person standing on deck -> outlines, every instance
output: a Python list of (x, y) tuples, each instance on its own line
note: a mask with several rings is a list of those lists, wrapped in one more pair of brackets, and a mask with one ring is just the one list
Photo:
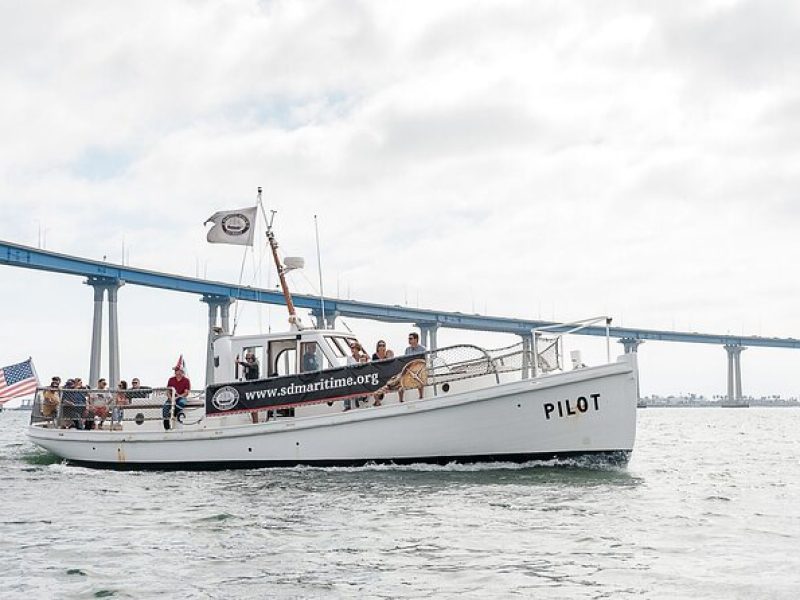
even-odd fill
[[(372, 361), (377, 361), (388, 360), (394, 358), (394, 352), (390, 349), (388, 349), (385, 340), (379, 340), (376, 345), (376, 350), (372, 357)], [(373, 394), (374, 402), (374, 406), (381, 406), (385, 393), (380, 391)]]
[(302, 372), (311, 372), (320, 370), (319, 361), (316, 352), (317, 346), (316, 342), (308, 342), (303, 344), (304, 351), (302, 359)]
[[(352, 342), (350, 346), (351, 351), (351, 355), (347, 357), (347, 365), (349, 366), (367, 363), (369, 359), (369, 357), (363, 350), (359, 342)], [(352, 403), (350, 398), (348, 398), (343, 401), (344, 407), (343, 411), (349, 411), (352, 407)], [(363, 401), (367, 396), (359, 396), (353, 399), (355, 403), (355, 407), (359, 409), (362, 399)]]
[[(252, 351), (246, 351), (244, 361), (239, 360), (239, 356), (236, 357), (236, 364), (243, 367), (243, 379), (247, 381), (258, 380), (260, 373), (260, 367), (255, 355)], [(252, 422), (255, 424), (259, 422), (259, 411), (252, 411), (251, 416)]]
[(243, 367), (243, 375), (245, 380), (248, 381), (259, 379), (260, 369), (259, 364), (255, 357), (255, 354), (251, 351), (246, 352), (244, 361), (239, 360), (237, 355), (237, 364)]
[(405, 350), (404, 355), (409, 356), (407, 355), (423, 354), (427, 351), (425, 347), (419, 344), (419, 334), (415, 332), (411, 332), (408, 338), (409, 346)]

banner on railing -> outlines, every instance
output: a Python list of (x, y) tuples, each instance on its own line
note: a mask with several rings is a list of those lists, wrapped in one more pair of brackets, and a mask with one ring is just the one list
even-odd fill
[(387, 386), (393, 389), (400, 387), (417, 387), (414, 382), (424, 384), (428, 373), (421, 373), (425, 365), (424, 355), (398, 357), (389, 360), (292, 375), (257, 380), (211, 385), (206, 390), (206, 414), (210, 416), (281, 407), (369, 395)]

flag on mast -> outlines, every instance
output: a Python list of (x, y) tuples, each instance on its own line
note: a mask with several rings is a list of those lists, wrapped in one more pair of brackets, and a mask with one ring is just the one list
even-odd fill
[(30, 358), (25, 361), (12, 365), (0, 368), (0, 405), (11, 399), (32, 394), (34, 393), (39, 385), (38, 377), (32, 363), (32, 359)]
[(188, 373), (186, 368), (186, 364), (182, 354), (181, 354), (178, 359), (174, 368), (172, 369), (174, 370), (181, 369), (179, 370), (183, 371), (184, 375), (188, 377)]
[(211, 221), (214, 225), (207, 233), (207, 241), (211, 243), (217, 243), (253, 246), (253, 241), (257, 212), (257, 206), (240, 209), (217, 212), (205, 221), (204, 225)]

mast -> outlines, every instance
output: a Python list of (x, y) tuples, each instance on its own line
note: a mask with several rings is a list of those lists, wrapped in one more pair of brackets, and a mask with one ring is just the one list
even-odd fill
[(289, 322), (293, 324), (299, 324), (295, 309), (286, 279), (285, 274), (286, 270), (278, 255), (278, 244), (272, 228), (272, 220), (274, 219), (275, 211), (273, 211), (269, 220), (267, 219), (262, 202), (262, 188), (258, 187), (258, 204), (261, 208), (266, 227), (266, 235), (269, 242), (276, 267), (285, 301), (289, 315)]

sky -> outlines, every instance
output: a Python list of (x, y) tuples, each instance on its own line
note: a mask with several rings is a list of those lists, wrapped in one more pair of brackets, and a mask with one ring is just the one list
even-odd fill
[[(325, 294), (358, 300), (500, 316), (569, 321), (608, 313), (617, 326), (800, 338), (799, 292), (800, 170), (800, 4), (768, 0), (465, 2), (256, 2), (5, 2), (0, 11), (0, 240), (112, 262), (139, 267), (236, 283), (242, 264), (242, 248), (206, 244), (203, 223), (214, 211), (251, 206), (261, 185), (284, 254), (305, 256), (308, 268), (290, 275), (293, 290), (318, 293), (314, 217), (318, 217)], [(0, 366), (33, 357), (40, 377), (88, 375), (93, 292), (80, 279), (0, 266), (0, 309), (5, 316), (0, 342)], [(203, 375), (207, 312), (196, 296), (125, 286), (119, 292), (122, 376), (160, 385), (181, 353), (198, 382)], [(725, 393), (726, 359), (722, 347), (649, 342), (640, 347), (641, 394)], [(742, 355), (744, 394), (800, 396), (800, 351), (751, 348)], [(283, 309), (241, 305), (237, 333), (285, 328)], [(346, 321), (370, 348), (380, 336), (402, 351), (408, 326)], [(273, 285), (261, 243), (245, 260), (244, 284)], [(502, 347), (516, 339), (443, 329), (439, 346), (469, 341)], [(569, 340), (595, 362), (606, 356), (602, 340)]]

